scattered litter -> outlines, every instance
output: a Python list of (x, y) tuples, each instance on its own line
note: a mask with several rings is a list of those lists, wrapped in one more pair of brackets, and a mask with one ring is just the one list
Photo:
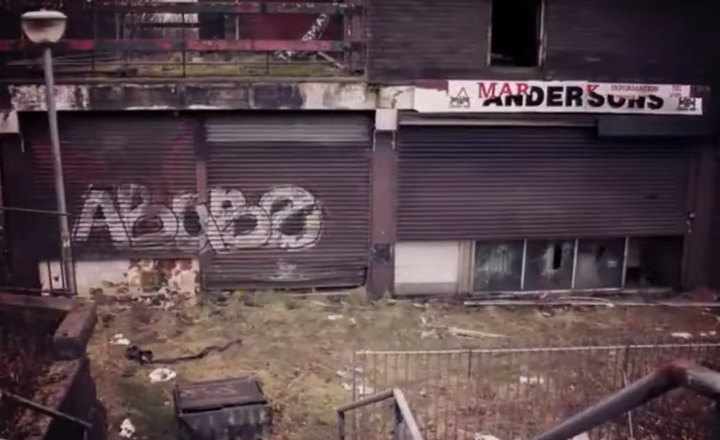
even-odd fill
[(580, 434), (571, 439), (572, 440), (590, 440), (589, 436), (587, 433), (583, 433), (581, 434)]
[(141, 364), (176, 364), (189, 361), (201, 359), (213, 352), (222, 353), (234, 345), (242, 344), (242, 339), (236, 339), (221, 346), (217, 345), (212, 345), (205, 348), (199, 352), (194, 354), (184, 356), (169, 358), (156, 358), (151, 350), (143, 350), (139, 347), (135, 345), (129, 346), (126, 350), (126, 359), (133, 360)]
[(130, 345), (126, 350), (125, 354), (127, 359), (135, 361), (141, 364), (149, 364), (153, 363), (154, 359), (154, 353), (150, 350), (143, 350), (139, 347), (135, 345)]
[(358, 383), (356, 387), (357, 394), (359, 397), (363, 397), (371, 395), (375, 393), (375, 390), (371, 387), (362, 383)]
[(518, 381), (522, 384), (543, 384), (545, 379), (539, 376), (520, 376)]
[(151, 383), (166, 382), (174, 379), (178, 375), (175, 371), (165, 368), (158, 368), (149, 373)]
[(350, 318), (350, 321), (351, 325), (357, 325), (357, 320), (353, 317), (354, 318)]
[(484, 332), (458, 328), (456, 327), (451, 327), (447, 330), (454, 336), (460, 337), (479, 338), (505, 338), (506, 336), (498, 334)]
[(340, 377), (347, 377), (351, 375), (363, 375), (365, 370), (361, 367), (347, 367), (343, 369), (341, 369), (336, 371), (336, 374)]
[(437, 332), (434, 330), (426, 330), (421, 332), (421, 338), (424, 339), (431, 337), (435, 337), (437, 336)]
[(713, 337), (717, 335), (717, 332), (715, 331), (711, 331), (707, 332), (701, 332), (700, 335), (702, 337)]
[(355, 367), (351, 370), (356, 374), (361, 375), (365, 374), (365, 371), (363, 367)]
[(119, 432), (120, 437), (127, 438), (132, 438), (135, 434), (136, 430), (134, 426), (129, 418), (125, 418), (127, 419), (124, 419), (120, 427), (120, 434)]
[(686, 339), (690, 339), (692, 338), (692, 334), (685, 332), (673, 332), (675, 333), (671, 333), (671, 336), (675, 338)]
[(326, 318), (331, 321), (336, 321), (340, 320), (344, 318), (344, 315), (334, 314), (336, 315), (330, 315)]
[(125, 346), (130, 345), (130, 340), (123, 335), (122, 333), (118, 333), (113, 336), (110, 341), (111, 346), (112, 345), (121, 345)]
[(500, 440), (499, 438), (491, 435), (476, 433), (475, 436), (475, 440)]
[[(375, 390), (371, 387), (362, 383), (356, 383), (355, 389), (357, 397), (363, 397), (371, 395), (375, 393)], [(347, 382), (343, 382), (340, 386), (347, 391), (353, 391), (353, 385)]]
[(413, 307), (420, 309), (424, 309), (423, 310), (427, 308), (427, 304), (425, 303), (412, 303)]

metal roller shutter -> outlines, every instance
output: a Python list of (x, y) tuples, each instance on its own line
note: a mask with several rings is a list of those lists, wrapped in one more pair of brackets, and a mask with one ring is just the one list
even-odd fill
[(214, 116), (206, 120), (206, 139), (208, 151), (208, 243), (209, 263), (203, 265), (204, 283), (210, 288), (254, 287), (304, 287), (360, 285), (365, 281), (369, 223), (369, 165), (371, 145), (371, 119), (365, 115), (335, 114), (285, 114)]
[(481, 239), (685, 234), (686, 229), (686, 192), (692, 148), (688, 141), (653, 139), (599, 139), (591, 129), (559, 127), (403, 127), (400, 133), (398, 236), (402, 240)]
[(717, 173), (715, 181), (714, 202), (712, 211), (711, 224), (708, 240), (706, 263), (708, 278), (708, 282), (709, 286), (715, 289), (720, 289), (720, 173)]
[[(75, 257), (98, 255), (176, 256), (180, 254), (198, 254), (198, 239), (184, 220), (185, 210), (192, 210), (196, 190), (195, 173), (194, 142), (197, 124), (189, 119), (168, 114), (127, 113), (104, 114), (60, 115), (59, 125), (66, 192)], [(32, 163), (34, 186), (28, 193), (28, 204), (35, 208), (56, 211), (52, 152), (47, 129), (46, 115), (29, 121), (25, 132)], [(43, 217), (44, 232), (42, 251), (44, 257), (58, 256), (59, 251), (57, 218)]]

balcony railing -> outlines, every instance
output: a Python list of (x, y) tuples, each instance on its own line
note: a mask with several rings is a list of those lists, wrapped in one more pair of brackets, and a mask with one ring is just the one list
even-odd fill
[(258, 76), (313, 77), (356, 76), (364, 73), (365, 53), (364, 10), (360, 0), (347, 0), (343, 3), (295, 3), (271, 1), (203, 2), (166, 2), (135, 0), (65, 1), (62, 6), (45, 3), (35, 5), (17, 0), (0, 0), (0, 75), (5, 78), (40, 78), (39, 50), (23, 38), (20, 28), (20, 16), (24, 11), (41, 8), (62, 10), (69, 17), (66, 37), (54, 49), (56, 74), (60, 76), (107, 78), (152, 77), (254, 77)]

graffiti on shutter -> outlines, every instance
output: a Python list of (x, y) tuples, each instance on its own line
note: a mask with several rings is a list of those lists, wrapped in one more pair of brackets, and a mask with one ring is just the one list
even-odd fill
[(83, 197), (82, 206), (73, 225), (72, 233), (74, 242), (80, 244), (88, 241), (93, 234), (104, 234), (108, 239), (108, 245), (119, 250), (167, 247), (195, 252), (210, 251), (218, 253), (229, 253), (242, 249), (276, 248), (293, 251), (311, 248), (319, 241), (322, 233), (324, 212), (320, 203), (312, 193), (300, 187), (289, 185), (277, 186), (262, 194), (257, 203), (252, 203), (241, 190), (234, 189), (214, 188), (210, 191), (208, 204), (198, 204), (196, 193), (183, 193), (175, 195), (170, 202), (165, 204), (156, 202), (148, 189), (142, 185), (126, 184), (111, 189), (90, 186)]

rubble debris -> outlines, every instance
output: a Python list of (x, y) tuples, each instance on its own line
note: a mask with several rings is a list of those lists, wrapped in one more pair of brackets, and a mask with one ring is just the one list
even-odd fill
[(331, 321), (336, 321), (340, 320), (344, 318), (344, 315), (334, 314), (336, 315), (330, 315), (326, 318)]
[(671, 336), (675, 338), (686, 339), (692, 339), (693, 335), (687, 332), (673, 332), (672, 334), (671, 332)]

